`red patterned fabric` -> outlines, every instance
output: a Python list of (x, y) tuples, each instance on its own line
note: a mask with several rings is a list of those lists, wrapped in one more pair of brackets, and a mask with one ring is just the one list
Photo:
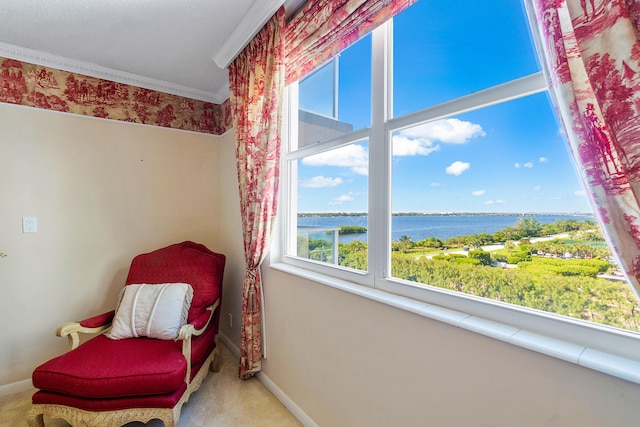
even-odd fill
[(47, 404), (62, 405), (92, 411), (100, 411), (119, 410), (135, 408), (173, 408), (182, 396), (187, 387), (184, 382), (178, 389), (170, 393), (157, 395), (142, 396), (105, 399), (89, 399), (80, 397), (42, 391), (38, 391), (33, 396), (31, 401), (35, 404)]
[(179, 388), (184, 381), (186, 373), (186, 361), (181, 352), (181, 342), (143, 338), (112, 340), (101, 334), (76, 349), (44, 363), (35, 369), (32, 378), (34, 388), (86, 398), (105, 398), (170, 393)]
[(220, 135), (231, 128), (231, 122), (228, 101), (220, 105), (92, 77), (0, 57), (0, 102), (29, 106), (44, 109), (115, 120), (173, 128)]
[(230, 98), (236, 142), (237, 169), (239, 185), (246, 271), (243, 284), (240, 374), (241, 378), (249, 378), (260, 369), (262, 354), (262, 337), (261, 324), (262, 320), (260, 267), (270, 240), (273, 219), (276, 215), (277, 205), (281, 137), (282, 95), (284, 84), (284, 41), (281, 36), (285, 15), (282, 7), (229, 66)]
[(220, 297), (225, 261), (225, 256), (210, 251), (203, 246), (192, 242), (183, 242), (145, 254), (138, 255), (133, 259), (127, 279), (126, 284), (146, 283), (148, 284), (177, 282), (190, 284), (194, 292), (193, 298), (189, 312), (188, 321), (190, 323), (204, 313), (207, 307), (211, 305)]
[(285, 51), (287, 71), (285, 81), (289, 84), (300, 79), (379, 26), (418, 0), (319, 0), (317, 1), (307, 1), (303, 8), (297, 12), (287, 25), (285, 35)]
[(640, 3), (632, 0), (533, 0), (536, 25), (542, 41), (554, 100), (569, 140), (573, 157), (580, 166), (581, 177), (589, 189), (590, 198), (602, 226), (623, 267), (636, 294), (640, 296), (640, 205), (638, 201), (640, 194), (640, 79), (640, 44), (638, 38), (640, 27)]

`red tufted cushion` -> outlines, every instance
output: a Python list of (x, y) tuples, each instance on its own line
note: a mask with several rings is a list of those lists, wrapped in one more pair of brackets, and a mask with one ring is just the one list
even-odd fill
[(127, 279), (126, 284), (146, 283), (152, 284), (176, 282), (191, 284), (194, 294), (188, 318), (188, 323), (202, 314), (205, 309), (216, 301), (221, 295), (222, 280), (225, 262), (225, 256), (208, 250), (205, 246), (192, 242), (184, 242), (176, 244), (145, 254), (138, 255), (133, 259)]
[(107, 398), (146, 395), (156, 395), (174, 392), (183, 385), (186, 372), (186, 361), (181, 352), (181, 341), (163, 340), (144, 338), (134, 338), (114, 341), (100, 335), (88, 341), (76, 349), (44, 363), (35, 369), (32, 378), (34, 387), (44, 390), (86, 398)]

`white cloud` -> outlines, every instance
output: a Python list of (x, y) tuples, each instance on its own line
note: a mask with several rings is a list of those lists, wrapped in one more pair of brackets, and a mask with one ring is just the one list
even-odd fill
[(500, 199), (497, 200), (488, 200), (488, 201), (484, 203), (488, 205), (499, 204), (504, 204), (506, 200)]
[(427, 155), (441, 148), (436, 143), (462, 144), (466, 143), (473, 138), (486, 135), (481, 126), (467, 121), (462, 121), (455, 118), (450, 118), (427, 123), (400, 131), (393, 136), (393, 156), (402, 156)]
[(539, 160), (539, 162), (544, 163), (550, 162), (548, 161), (550, 160), (546, 157), (540, 157)]
[(456, 161), (446, 168), (446, 173), (449, 174), (458, 176), (470, 168), (470, 164), (466, 162)]
[(368, 175), (368, 152), (362, 145), (356, 144), (352, 144), (342, 147), (310, 156), (303, 159), (302, 163), (309, 166), (327, 166), (348, 167), (355, 173), (362, 175)]
[(435, 151), (439, 151), (440, 147), (439, 145), (433, 145), (432, 141), (422, 139), (414, 138), (399, 134), (393, 136), (393, 156), (410, 156), (421, 155), (425, 156)]
[(585, 190), (578, 190), (574, 192), (574, 196), (575, 195), (579, 197), (586, 197), (587, 194)]
[(301, 187), (310, 188), (320, 188), (335, 187), (339, 185), (343, 182), (341, 178), (337, 177), (337, 178), (326, 177), (322, 176), (317, 176), (302, 182), (300, 184)]
[(450, 118), (427, 123), (401, 131), (400, 134), (414, 138), (424, 138), (445, 143), (463, 144), (468, 142), (472, 138), (486, 135), (481, 126), (467, 121), (462, 121), (455, 118)]
[(487, 192), (483, 189), (481, 190), (473, 191), (472, 194), (474, 196), (481, 196), (485, 194)]
[(515, 162), (514, 167), (517, 168), (522, 168), (520, 167), (529, 168), (533, 168), (534, 164), (535, 163), (531, 161), (523, 164), (519, 163), (520, 162)]
[(347, 194), (344, 194), (334, 199), (330, 202), (330, 205), (340, 205), (347, 202), (353, 201), (354, 199), (351, 195)]
[(538, 192), (541, 190), (541, 185), (538, 185), (533, 187), (533, 191)]
[(428, 185), (431, 187), (442, 187), (445, 186), (441, 183), (437, 182), (433, 182)]

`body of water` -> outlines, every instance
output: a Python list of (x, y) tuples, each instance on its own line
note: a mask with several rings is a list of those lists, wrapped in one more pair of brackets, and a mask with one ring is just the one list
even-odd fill
[[(465, 235), (477, 234), (485, 232), (489, 234), (515, 225), (518, 220), (524, 216), (535, 218), (542, 224), (552, 223), (558, 220), (594, 220), (594, 216), (582, 214), (534, 214), (518, 215), (514, 214), (506, 215), (493, 214), (489, 215), (418, 215), (414, 216), (398, 215), (392, 215), (392, 241), (398, 241), (404, 235), (408, 236), (415, 242), (430, 237), (435, 237), (444, 240), (448, 238)], [(357, 226), (368, 228), (367, 216), (306, 216), (298, 218), (298, 226), (309, 227), (324, 227)], [(362, 234), (340, 235), (340, 243), (348, 243), (355, 240), (367, 241), (367, 233)]]

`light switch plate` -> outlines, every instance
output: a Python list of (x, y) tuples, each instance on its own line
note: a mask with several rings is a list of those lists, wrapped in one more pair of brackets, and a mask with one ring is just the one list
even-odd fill
[(23, 233), (33, 233), (37, 232), (37, 226), (36, 217), (23, 217), (22, 220)]

